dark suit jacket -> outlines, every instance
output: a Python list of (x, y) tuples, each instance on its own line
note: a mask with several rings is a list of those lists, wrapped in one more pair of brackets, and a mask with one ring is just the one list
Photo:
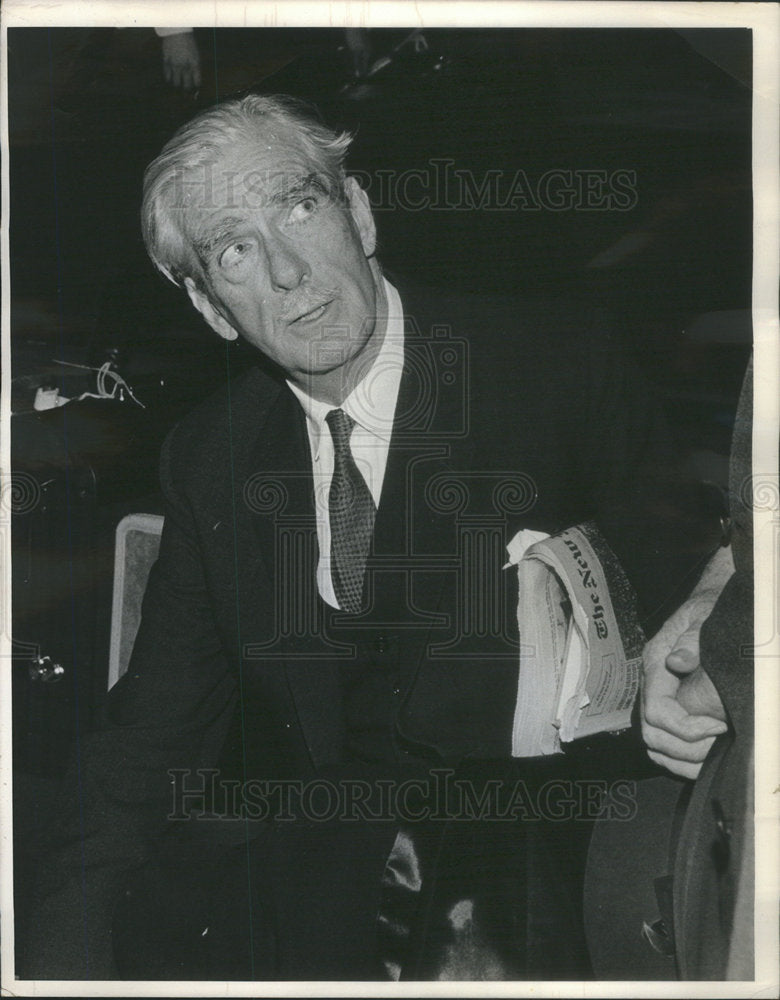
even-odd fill
[(743, 383), (732, 437), (729, 484), (732, 543), (735, 570), (701, 631), (701, 663), (717, 689), (730, 723), (729, 732), (718, 738), (703, 765), (682, 821), (673, 872), (674, 900), (674, 930), (679, 974), (682, 979), (754, 979), (754, 929), (753, 925), (754, 861), (753, 799), (755, 654), (761, 664), (761, 648), (754, 645), (752, 411), (753, 387), (753, 363), (751, 357)]
[(303, 412), (283, 381), (255, 368), (202, 405), (173, 431), (162, 450), (161, 479), (167, 505), (160, 555), (149, 581), (131, 667), (109, 696), (103, 728), (82, 738), (55, 844), (43, 871), (42, 918), (66, 927), (54, 954), (38, 951), (39, 974), (79, 978), (84, 968), (84, 941), (92, 942), (92, 970), (104, 968), (111, 900), (124, 870), (146, 859), (170, 805), (170, 769), (222, 765), (248, 777), (306, 777), (344, 758), (344, 734), (338, 663), (393, 658), (400, 676), (396, 730), (398, 744), (409, 757), (441, 762), (509, 756), (517, 676), (514, 573), (503, 569), (506, 542), (523, 526), (551, 532), (594, 516), (633, 580), (648, 629), (661, 622), (696, 579), (703, 553), (680, 520), (663, 514), (653, 482), (671, 467), (664, 431), (647, 392), (597, 332), (557, 316), (546, 307), (520, 314), (513, 303), (417, 300), (401, 290), (407, 317), (406, 362), (368, 572), (371, 602), (364, 629), (341, 634), (319, 605), (314, 574), (317, 553), (310, 463)]
[[(752, 360), (744, 380), (736, 416), (730, 459), (729, 498), (735, 571), (701, 629), (700, 663), (716, 687), (729, 721), (729, 730), (715, 741), (694, 784), (666, 775), (638, 784), (636, 813), (631, 823), (600, 822), (592, 842), (587, 881), (586, 911), (594, 969), (599, 978), (716, 980), (753, 978), (753, 828), (754, 690), (752, 476)], [(665, 926), (666, 948), (658, 934), (642, 935), (642, 923), (652, 924), (659, 916)]]

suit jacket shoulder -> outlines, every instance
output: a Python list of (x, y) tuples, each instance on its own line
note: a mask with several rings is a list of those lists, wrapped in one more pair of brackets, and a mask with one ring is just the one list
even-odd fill
[(164, 442), (161, 461), (163, 484), (168, 479), (185, 487), (194, 487), (225, 473), (227, 464), (234, 464), (247, 454), (256, 441), (258, 434), (252, 432), (255, 427), (258, 433), (284, 389), (281, 384), (258, 367), (254, 367), (229, 382), (204, 400), (174, 427)]

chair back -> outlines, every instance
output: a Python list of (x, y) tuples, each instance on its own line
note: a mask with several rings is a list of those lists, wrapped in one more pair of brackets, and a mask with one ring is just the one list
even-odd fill
[(115, 554), (108, 682), (109, 691), (126, 671), (141, 618), (141, 607), (150, 570), (157, 558), (164, 518), (160, 515), (136, 513), (128, 515), (121, 520), (116, 529)]

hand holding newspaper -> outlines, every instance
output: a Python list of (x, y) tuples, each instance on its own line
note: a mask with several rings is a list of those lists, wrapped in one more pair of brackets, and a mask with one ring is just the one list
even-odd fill
[(520, 670), (513, 730), (512, 755), (518, 757), (545, 755), (561, 752), (563, 743), (602, 732), (614, 732), (628, 727), (639, 684), (644, 635), (637, 617), (635, 594), (617, 559), (594, 523), (588, 522), (565, 530), (553, 538), (527, 529), (518, 533), (507, 547), (511, 565), (518, 565), (518, 622), (520, 638)]

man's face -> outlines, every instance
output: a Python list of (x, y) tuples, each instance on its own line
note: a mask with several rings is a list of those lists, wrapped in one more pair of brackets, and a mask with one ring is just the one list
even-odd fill
[(294, 381), (333, 372), (361, 353), (375, 330), (379, 268), (370, 259), (375, 249), (375, 231), (367, 198), (354, 181), (347, 180), (345, 204), (326, 188), (321, 174), (289, 133), (230, 146), (203, 178), (189, 179), (204, 192), (200, 205), (187, 210), (186, 232), (203, 266), (207, 295), (202, 294), (189, 278), (186, 285), (194, 303), (223, 337), (237, 332), (282, 368)]

